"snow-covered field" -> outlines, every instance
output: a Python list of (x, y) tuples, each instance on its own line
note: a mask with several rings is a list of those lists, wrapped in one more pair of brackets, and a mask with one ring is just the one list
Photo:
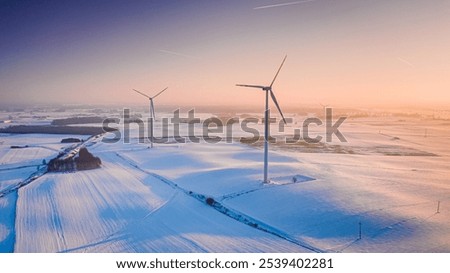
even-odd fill
[[(425, 122), (413, 119), (378, 118), (347, 120), (340, 129), (347, 139), (348, 143), (332, 142), (335, 147), (317, 146), (310, 150), (282, 145), (271, 145), (269, 172), (272, 183), (262, 184), (262, 151), (259, 147), (237, 143), (189, 143), (155, 144), (153, 150), (133, 137), (130, 144), (118, 143), (110, 144), (97, 141), (88, 150), (102, 159), (103, 166), (99, 169), (67, 173), (47, 173), (17, 191), (0, 198), (0, 252), (294, 252), (450, 252), (450, 149), (449, 142), (450, 122), (436, 120)], [(0, 144), (0, 190), (18, 183), (33, 174), (42, 160), (54, 157), (62, 147), (69, 145), (58, 143), (65, 136), (49, 135), (2, 135)], [(10, 145), (31, 145), (22, 149), (10, 149)], [(323, 132), (323, 128), (312, 128), (311, 135)], [(215, 200), (210, 206), (205, 201), (208, 197)], [(138, 136), (135, 129), (132, 136)]]

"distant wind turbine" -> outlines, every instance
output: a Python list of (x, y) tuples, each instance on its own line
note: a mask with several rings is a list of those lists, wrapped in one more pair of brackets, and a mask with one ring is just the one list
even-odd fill
[(149, 113), (151, 121), (150, 130), (150, 138), (151, 148), (153, 148), (153, 123), (156, 118), (154, 105), (153, 100), (154, 99), (168, 89), (168, 87), (167, 87), (161, 91), (152, 97), (151, 97), (144, 93), (135, 89), (132, 90), (134, 91), (149, 99), (150, 103), (149, 108)]
[(326, 113), (326, 109), (331, 105), (325, 104), (325, 105), (321, 103), (319, 104), (321, 105), (323, 109), (323, 113), (325, 114)]
[(237, 84), (237, 86), (243, 87), (256, 88), (261, 89), (266, 92), (265, 105), (265, 117), (264, 148), (264, 183), (269, 183), (268, 174), (268, 146), (269, 138), (268, 134), (269, 130), (269, 120), (270, 116), (269, 109), (269, 93), (281, 116), (286, 125), (286, 121), (273, 91), (272, 87), (278, 75), (282, 68), (287, 57), (287, 54), (283, 60), (274, 78), (269, 86), (257, 85)]

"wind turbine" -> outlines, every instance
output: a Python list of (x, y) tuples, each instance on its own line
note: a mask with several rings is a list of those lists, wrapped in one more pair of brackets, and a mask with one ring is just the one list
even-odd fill
[(325, 104), (325, 105), (321, 103), (318, 103), (322, 106), (323, 110), (323, 113), (326, 117), (326, 109), (331, 105)]
[(328, 108), (330, 106), (327, 104), (318, 103), (322, 106), (323, 110), (324, 109)]
[(168, 87), (167, 87), (161, 91), (152, 97), (151, 97), (144, 93), (135, 89), (132, 90), (142, 95), (143, 96), (148, 98), (150, 102), (149, 107), (149, 112), (151, 122), (150, 129), (150, 138), (151, 148), (153, 148), (153, 122), (156, 118), (154, 105), (153, 100), (154, 99), (168, 89)]
[(287, 124), (283, 114), (273, 91), (272, 87), (278, 75), (282, 68), (287, 57), (287, 54), (283, 60), (274, 78), (269, 86), (257, 85), (237, 84), (236, 86), (244, 87), (255, 88), (261, 89), (266, 92), (265, 103), (265, 120), (264, 128), (265, 126), (264, 139), (264, 183), (269, 183), (268, 176), (268, 149), (269, 135), (268, 137), (269, 131), (269, 119), (270, 115), (269, 104), (269, 93), (272, 99), (272, 100), (276, 106), (285, 124)]

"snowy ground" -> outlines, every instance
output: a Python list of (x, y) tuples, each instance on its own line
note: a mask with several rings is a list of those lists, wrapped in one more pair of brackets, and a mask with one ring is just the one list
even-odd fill
[[(449, 123), (444, 121), (397, 120), (393, 118), (380, 119), (348, 120), (341, 129), (347, 139), (348, 143), (333, 142), (339, 149), (320, 146), (307, 150), (281, 145), (272, 145), (270, 156), (270, 184), (262, 184), (262, 151), (259, 147), (237, 143), (209, 143), (161, 144), (149, 149), (149, 143), (140, 143), (133, 137), (130, 144), (117, 143), (113, 144), (97, 142), (88, 149), (104, 163), (101, 169), (71, 173), (47, 173), (19, 190), (0, 199), (0, 252), (286, 252), (450, 252), (450, 170)], [(52, 158), (62, 147), (59, 141), (63, 136), (4, 135), (0, 142), (0, 187), (5, 188), (19, 182), (33, 173), (42, 160)], [(32, 140), (35, 146), (16, 150), (9, 149), (9, 145), (28, 145)], [(207, 197), (214, 198), (215, 204), (211, 206), (204, 202)], [(323, 132), (323, 128), (313, 128), (311, 134)], [(359, 240), (359, 226), (363, 236)]]

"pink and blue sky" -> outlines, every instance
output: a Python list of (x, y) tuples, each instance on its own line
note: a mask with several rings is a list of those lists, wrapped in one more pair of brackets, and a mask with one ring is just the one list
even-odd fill
[(236, 83), (269, 84), (284, 55), (289, 56), (274, 88), (281, 105), (288, 106), (319, 103), (354, 106), (387, 105), (450, 105), (450, 1), (446, 0), (318, 0), (314, 1), (230, 0), (200, 0), (180, 1), (166, 0), (38, 1), (0, 1), (0, 103), (37, 103), (146, 104), (142, 97), (130, 90), (134, 88), (153, 94), (169, 85), (169, 90), (158, 98), (160, 104), (191, 106), (210, 104), (217, 105), (263, 105), (262, 92), (235, 87)]

